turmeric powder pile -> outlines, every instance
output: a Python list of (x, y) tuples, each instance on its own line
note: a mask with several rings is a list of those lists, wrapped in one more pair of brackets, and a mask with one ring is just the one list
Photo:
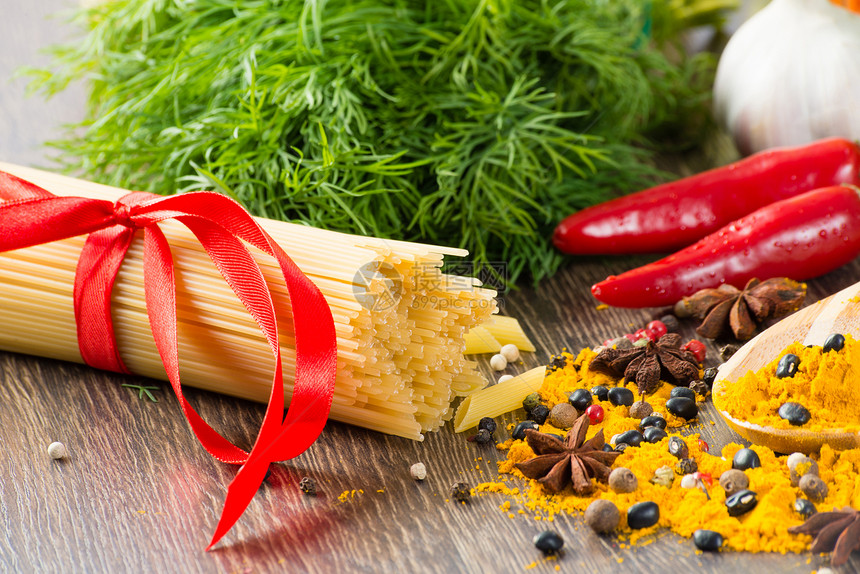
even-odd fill
[[(821, 346), (806, 347), (800, 343), (792, 343), (777, 358), (757, 372), (749, 372), (714, 396), (713, 400), (716, 407), (737, 419), (781, 429), (799, 428), (812, 431), (843, 429), (847, 432), (860, 432), (860, 401), (851, 399), (860, 395), (860, 343), (849, 335), (845, 335), (843, 348), (824, 352)], [(810, 413), (809, 421), (800, 426), (794, 426), (787, 420), (778, 415), (780, 407), (787, 402), (794, 402), (804, 406)], [(788, 353), (799, 357), (796, 373), (790, 376), (777, 377), (777, 365)]]
[[(595, 499), (608, 499), (620, 510), (621, 520), (615, 532), (634, 543), (664, 528), (688, 538), (698, 529), (714, 530), (722, 535), (724, 549), (754, 552), (801, 552), (808, 549), (812, 539), (809, 535), (789, 533), (787, 528), (802, 524), (805, 519), (793, 509), (795, 500), (805, 497), (798, 486), (793, 486), (785, 457), (777, 457), (769, 448), (752, 446), (762, 466), (743, 470), (758, 501), (753, 509), (738, 516), (730, 516), (726, 506), (726, 493), (719, 483), (720, 476), (732, 468), (732, 458), (743, 445), (729, 444), (719, 453), (709, 453), (697, 434), (683, 435), (677, 431), (686, 421), (673, 417), (664, 408), (672, 387), (665, 384), (646, 398), (656, 412), (665, 415), (669, 436), (655, 443), (644, 442), (638, 447), (626, 448), (613, 464), (612, 468), (625, 467), (635, 474), (639, 484), (634, 491), (626, 493), (614, 492), (607, 484), (595, 481), (594, 491), (584, 496), (575, 495), (569, 486), (557, 494), (552, 493), (536, 480), (528, 480), (514, 465), (536, 456), (525, 440), (511, 439), (497, 446), (508, 453), (499, 464), (500, 473), (514, 478), (479, 484), (475, 493), (499, 493), (507, 498), (499, 508), (514, 517), (515, 505), (543, 520), (552, 520), (557, 513), (583, 512)], [(836, 451), (826, 446), (814, 458), (817, 463), (819, 476), (830, 488), (825, 498), (815, 504), (819, 512), (850, 506), (860, 507), (860, 450)], [(581, 388), (590, 389), (596, 385), (615, 386), (623, 384), (604, 375), (590, 372), (589, 363), (596, 353), (585, 348), (576, 357), (564, 352), (564, 366), (548, 373), (539, 391), (542, 400), (550, 407), (567, 400), (568, 393)], [(664, 466), (675, 467), (679, 459), (669, 452), (668, 443), (672, 436), (681, 436), (689, 449), (688, 457), (696, 461), (699, 474), (706, 479), (695, 488), (682, 488), (682, 475), (676, 475), (669, 486), (652, 481), (657, 469)], [(628, 408), (601, 402), (605, 410), (605, 420), (589, 427), (587, 436), (592, 437), (602, 428), (607, 439), (626, 430), (638, 428), (639, 420), (629, 417)], [(633, 530), (626, 523), (626, 510), (634, 504), (650, 500), (659, 506), (659, 520), (654, 526)], [(565, 434), (563, 430), (544, 423), (539, 431), (552, 434)]]

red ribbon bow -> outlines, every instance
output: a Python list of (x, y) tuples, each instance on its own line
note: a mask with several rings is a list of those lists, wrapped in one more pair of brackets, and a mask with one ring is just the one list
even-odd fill
[[(60, 197), (12, 175), (0, 171), (0, 221), (0, 251), (8, 251), (89, 233), (77, 264), (74, 288), (74, 304), (79, 347), (84, 363), (99, 368), (129, 374), (116, 346), (110, 308), (111, 292), (117, 272), (138, 228), (144, 230), (144, 286), (147, 312), (154, 340), (171, 384), (192, 430), (209, 453), (222, 462), (243, 465), (229, 486), (221, 516), (208, 549), (215, 545), (240, 517), (264, 479), (270, 463), (290, 459), (304, 452), (322, 432), (331, 406), (336, 368), (336, 342), (333, 318), (323, 295), (277, 244), (237, 202), (213, 192), (197, 192), (165, 197), (143, 192), (128, 193), (116, 202), (79, 197)], [(179, 220), (195, 235), (228, 284), (258, 324), (276, 357), (272, 391), (261, 428), (250, 454), (237, 447), (213, 430), (185, 400), (180, 383), (177, 336), (176, 299), (173, 263), (169, 245), (157, 223), (167, 219)], [(245, 241), (277, 259), (291, 299), (296, 346), (295, 382), (289, 411), (284, 418), (284, 389), (276, 315), (271, 294), (259, 267), (241, 240)]]

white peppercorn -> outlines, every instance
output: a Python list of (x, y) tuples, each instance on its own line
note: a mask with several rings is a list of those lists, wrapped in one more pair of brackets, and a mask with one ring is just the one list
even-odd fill
[(698, 480), (694, 474), (687, 474), (682, 477), (680, 484), (681, 488), (687, 489), (696, 488), (698, 487)]
[(520, 355), (519, 350), (514, 344), (507, 344), (502, 346), (499, 353), (505, 358), (508, 363), (512, 363), (519, 359)]
[(491, 357), (490, 361), (490, 365), (492, 369), (496, 371), (500, 371), (504, 370), (507, 366), (507, 360), (502, 354), (496, 354)]
[(62, 442), (52, 442), (47, 449), (48, 455), (53, 459), (57, 460), (62, 459), (68, 456), (67, 450), (65, 446)]

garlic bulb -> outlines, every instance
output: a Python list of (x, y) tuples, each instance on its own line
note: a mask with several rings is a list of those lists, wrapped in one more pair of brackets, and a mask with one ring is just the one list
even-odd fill
[(717, 120), (732, 134), (739, 150), (746, 154), (773, 147), (799, 145), (830, 136), (860, 139), (860, 15), (822, 0), (774, 0), (743, 24), (731, 38), (720, 58), (714, 86), (714, 103)]

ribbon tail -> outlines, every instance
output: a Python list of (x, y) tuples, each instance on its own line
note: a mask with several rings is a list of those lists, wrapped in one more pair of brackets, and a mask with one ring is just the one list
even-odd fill
[(229, 485), (224, 505), (219, 520), (212, 538), (206, 549), (208, 551), (225, 536), (242, 515), (264, 480), (270, 463), (265, 458), (252, 457), (239, 471)]
[(167, 375), (182, 410), (199, 441), (210, 454), (223, 462), (236, 464), (245, 462), (248, 456), (246, 452), (232, 444), (206, 423), (187, 401), (182, 391), (179, 366), (175, 286), (172, 256), (168, 242), (159, 228), (154, 225), (146, 228), (144, 244), (144, 288), (147, 310), (151, 331)]

